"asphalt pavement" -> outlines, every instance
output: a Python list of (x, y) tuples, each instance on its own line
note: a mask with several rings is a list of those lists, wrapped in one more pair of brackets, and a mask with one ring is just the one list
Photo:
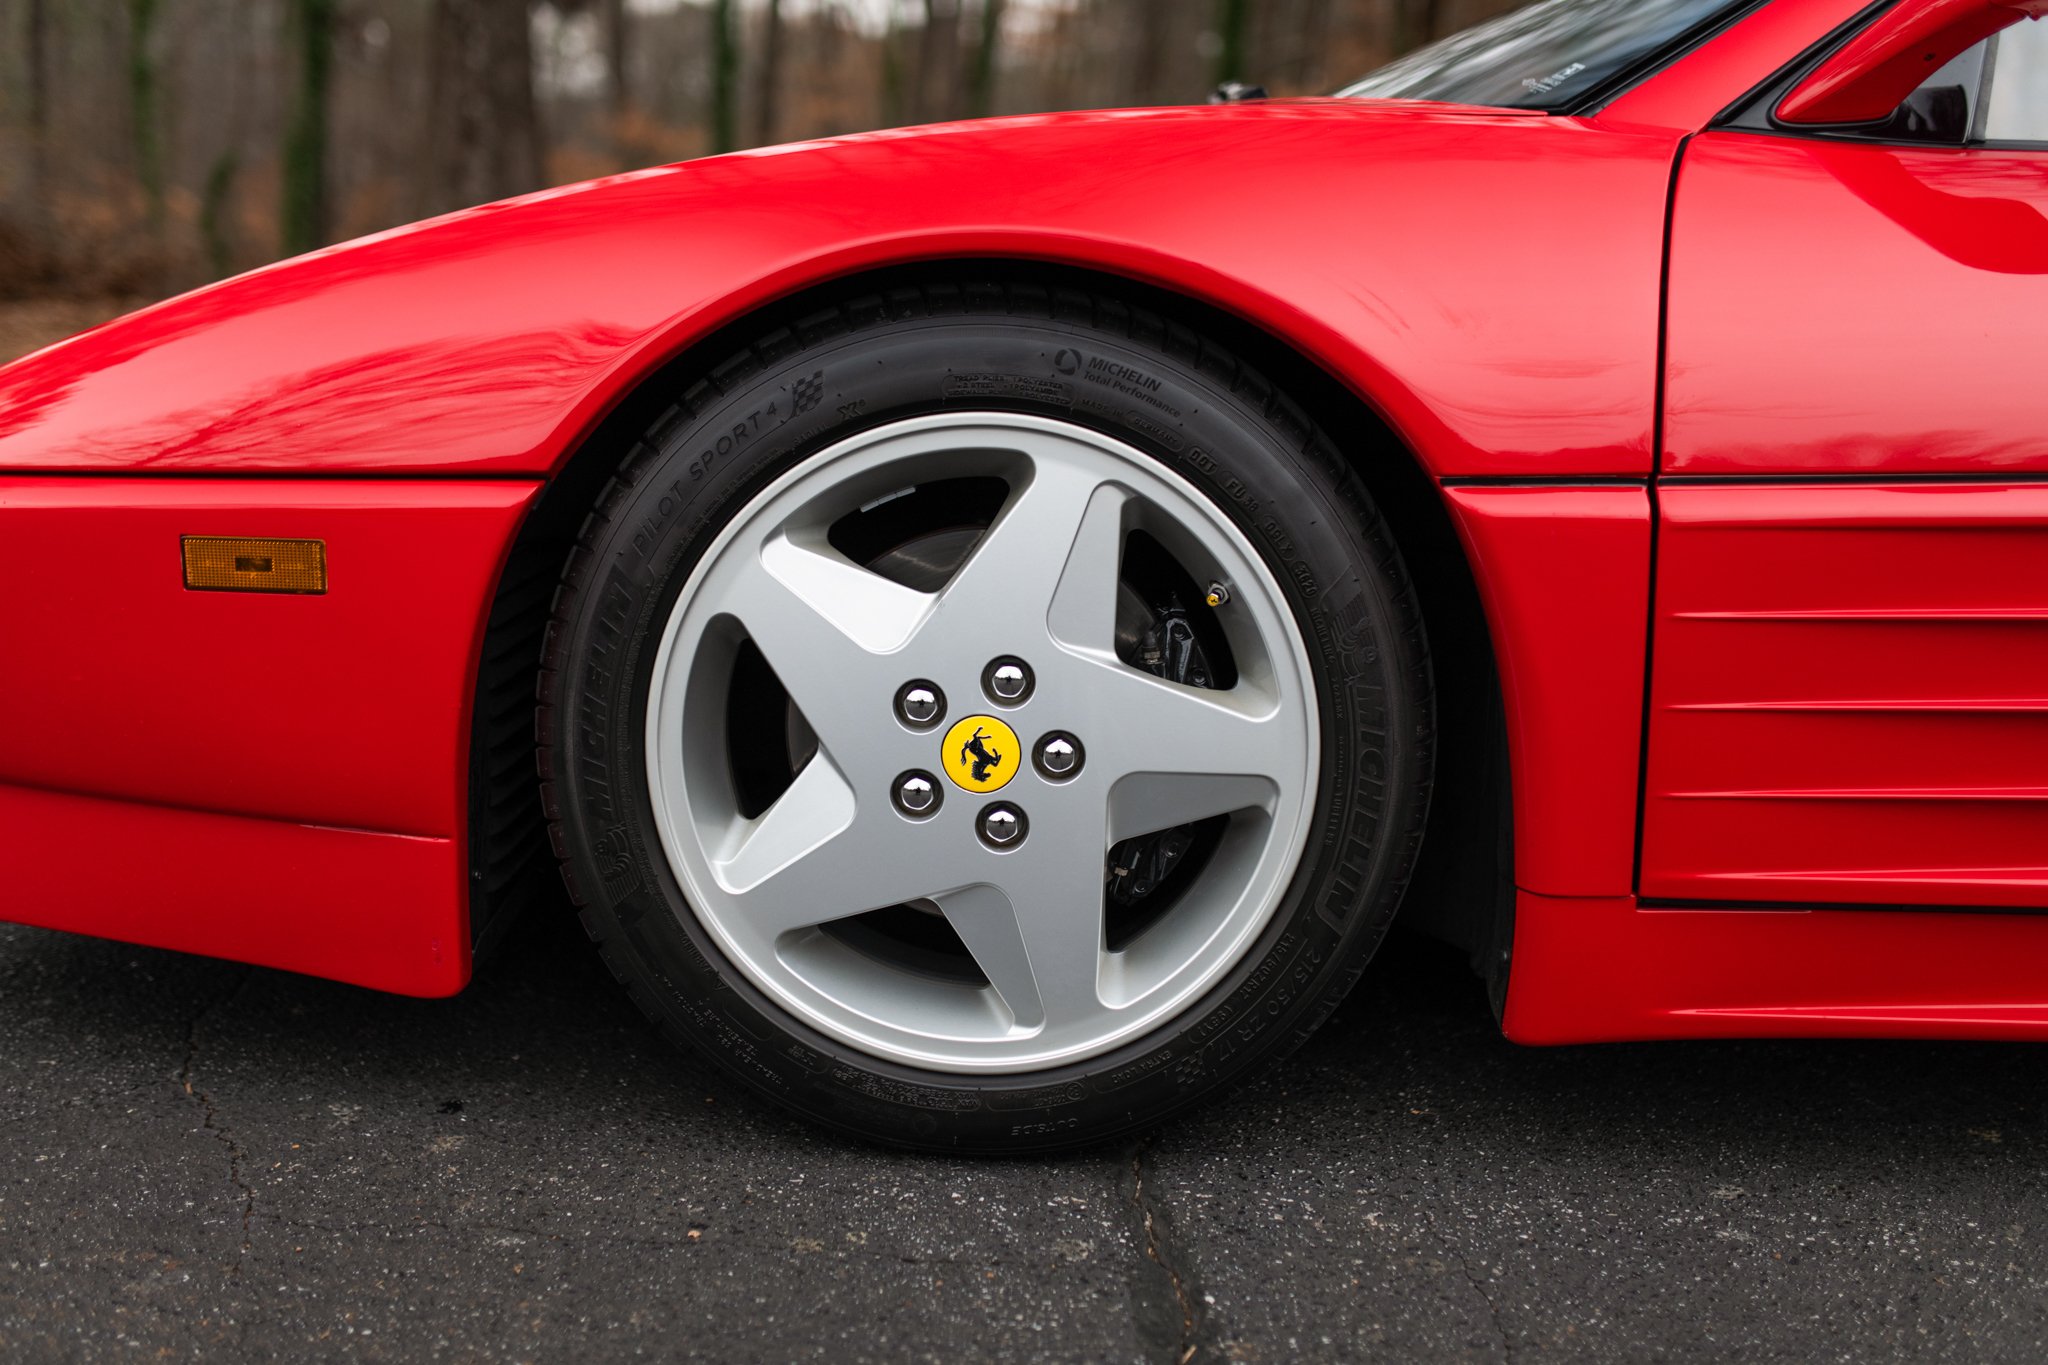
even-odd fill
[(651, 1034), (563, 918), (535, 922), (454, 1001), (414, 1001), (223, 963), (7, 926), (0, 934), (0, 1358), (478, 1360), (963, 1361), (2039, 1360), (2048, 1356), (2048, 1140), (2042, 1050), (1996, 1045), (1750, 1043), (1527, 1050), (1499, 1038), (1479, 988), (1447, 953), (1397, 940), (1315, 1042), (1257, 1086), (1137, 1145), (1050, 1161), (973, 1161), (890, 1154), (815, 1131), (758, 1103)]

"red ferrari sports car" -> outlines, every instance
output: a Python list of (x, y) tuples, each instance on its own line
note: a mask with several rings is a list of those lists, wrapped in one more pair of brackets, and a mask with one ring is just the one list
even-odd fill
[(1415, 53), (1332, 98), (1014, 118), (847, 137), (626, 174), (456, 214), (306, 256), (147, 309), (0, 370), (0, 915), (428, 996), (460, 990), (479, 948), (560, 873), (609, 966), (659, 1025), (774, 1099), (839, 1128), (922, 1148), (1026, 1151), (1143, 1128), (1274, 1062), (1338, 1004), (1398, 913), (1470, 950), (1512, 1039), (1534, 1043), (1715, 1035), (2041, 1036), (2048, 1028), (2048, 320), (2048, 51), (2047, 0), (1548, 0)]

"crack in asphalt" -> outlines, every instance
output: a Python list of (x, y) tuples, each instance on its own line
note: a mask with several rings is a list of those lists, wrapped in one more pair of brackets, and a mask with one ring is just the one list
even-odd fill
[(255, 1213), (255, 1190), (243, 1176), (242, 1165), (247, 1156), (230, 1131), (219, 1122), (217, 1106), (209, 1091), (195, 1087), (194, 1074), (199, 1047), (198, 1034), (200, 1024), (209, 1014), (231, 1002), (254, 977), (254, 968), (243, 969), (233, 986), (206, 1003), (187, 1022), (185, 1033), (185, 1053), (178, 1077), (185, 1094), (193, 1098), (200, 1106), (203, 1132), (211, 1133), (227, 1152), (230, 1181), (242, 1195), (241, 1238), (235, 1259), (229, 1271), (230, 1279), (239, 1279), (247, 1254), (251, 1248), (251, 1228)]
[(1461, 1248), (1445, 1239), (1444, 1244), (1469, 1285), (1485, 1305), (1495, 1335), (1498, 1341), (1503, 1361), (1511, 1365), (1515, 1358), (1515, 1349), (1506, 1331), (1497, 1303), (1482, 1279), (1474, 1273)]
[[(1139, 1304), (1135, 1324), (1140, 1340), (1157, 1342), (1163, 1359), (1173, 1365), (1185, 1365), (1197, 1355), (1204, 1311), (1187, 1272), (1172, 1249), (1171, 1218), (1163, 1206), (1146, 1194), (1144, 1162), (1150, 1141), (1142, 1141), (1132, 1149), (1129, 1169), (1132, 1181), (1131, 1199), (1139, 1214), (1146, 1256), (1163, 1272), (1173, 1302), (1171, 1309), (1157, 1315), (1147, 1314)], [(1171, 1316), (1177, 1310), (1178, 1330), (1174, 1331)]]

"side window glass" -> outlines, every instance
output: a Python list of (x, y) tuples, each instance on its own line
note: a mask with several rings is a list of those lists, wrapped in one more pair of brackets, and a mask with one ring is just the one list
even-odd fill
[(1871, 128), (1870, 135), (1882, 140), (1959, 145), (1968, 140), (1980, 100), (1986, 63), (1990, 60), (1995, 37), (1967, 50), (1934, 72), (1886, 121)]
[(1860, 134), (1884, 141), (1960, 146), (1974, 143), (2030, 142), (2048, 144), (2048, 22), (2022, 21), (1979, 43), (1934, 72), (1888, 119)]
[(2018, 141), (2048, 143), (2048, 21), (2020, 21), (1986, 42), (1993, 47), (1981, 128), (1975, 136), (1990, 142)]

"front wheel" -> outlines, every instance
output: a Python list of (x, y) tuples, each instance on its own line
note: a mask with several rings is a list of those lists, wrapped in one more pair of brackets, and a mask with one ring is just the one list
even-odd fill
[(982, 288), (980, 309), (944, 288), (858, 301), (761, 340), (710, 372), (648, 435), (589, 521), (557, 602), (542, 718), (551, 808), (572, 892), (607, 960), (657, 1022), (775, 1100), (844, 1130), (922, 1148), (1015, 1151), (1087, 1143), (1153, 1124), (1297, 1043), (1338, 1001), (1382, 936), (1415, 855), (1428, 785), (1430, 699), (1424, 643), (1399, 560), (1360, 487), (1267, 385), (1213, 348), (1103, 299), (1084, 310), (1013, 285)]

